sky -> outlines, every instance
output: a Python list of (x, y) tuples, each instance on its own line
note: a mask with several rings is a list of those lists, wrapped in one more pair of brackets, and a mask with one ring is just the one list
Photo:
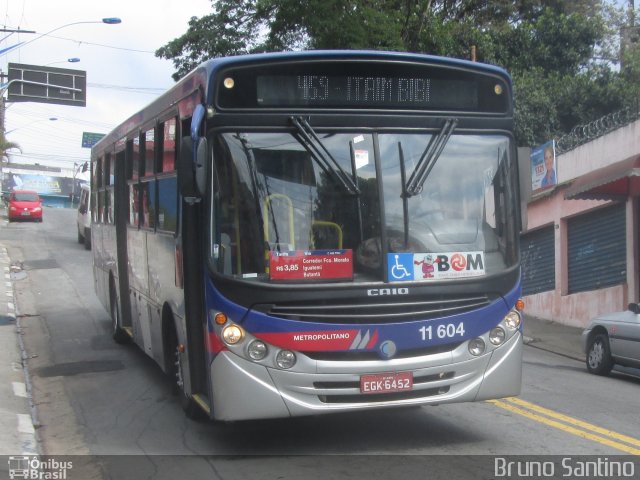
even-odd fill
[[(82, 132), (107, 133), (124, 120), (148, 104), (175, 83), (170, 75), (175, 71), (171, 61), (155, 57), (154, 51), (187, 31), (189, 19), (193, 16), (200, 17), (212, 12), (212, 0), (112, 0), (99, 2), (94, 0), (5, 0), (0, 3), (0, 28), (30, 30), (38, 33), (0, 33), (0, 50), (22, 42), (33, 42), (0, 55), (0, 70), (7, 74), (9, 62), (82, 70), (87, 74), (87, 107), (68, 106), (30, 102), (7, 102), (5, 129), (7, 139), (20, 145), (22, 152), (11, 150), (11, 162), (55, 166), (70, 170), (90, 159), (90, 148), (81, 148)], [(122, 22), (116, 25), (103, 24), (100, 19), (117, 16)], [(68, 58), (79, 58), (80, 62), (68, 63)], [(70, 25), (76, 22), (98, 22)]]

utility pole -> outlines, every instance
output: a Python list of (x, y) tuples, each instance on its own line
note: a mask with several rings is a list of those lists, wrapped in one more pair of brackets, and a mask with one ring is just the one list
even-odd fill
[[(0, 141), (6, 142), (5, 131), (5, 122), (6, 106), (4, 96), (4, 89), (0, 89)], [(1, 193), (4, 181), (4, 168), (3, 170), (5, 153), (4, 148), (0, 154), (0, 191)], [(4, 72), (0, 71), (0, 85), (3, 85), (8, 75), (4, 74)]]
[[(4, 139), (5, 127), (5, 109), (6, 109), (4, 97), (4, 91), (3, 88), (0, 92), (0, 131)], [(0, 85), (2, 85), (5, 83), (5, 79), (9, 76), (0, 70)]]
[(635, 9), (634, 0), (628, 0), (627, 17), (627, 24), (621, 28), (620, 43), (620, 66), (621, 70), (625, 70), (625, 58), (630, 50), (637, 48), (640, 39), (639, 34), (635, 25)]

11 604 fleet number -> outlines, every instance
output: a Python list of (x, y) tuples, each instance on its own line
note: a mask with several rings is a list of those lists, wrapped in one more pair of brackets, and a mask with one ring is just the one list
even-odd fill
[(444, 324), (438, 325), (435, 329), (432, 325), (426, 326), (422, 326), (419, 330), (422, 340), (425, 341), (433, 340), (434, 338), (441, 339), (460, 337), (464, 337), (465, 331), (464, 322)]

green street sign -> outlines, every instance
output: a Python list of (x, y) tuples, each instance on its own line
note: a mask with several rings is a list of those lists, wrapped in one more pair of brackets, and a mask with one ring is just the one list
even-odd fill
[(91, 148), (101, 139), (105, 136), (105, 134), (88, 132), (83, 132), (82, 139), (82, 148)]

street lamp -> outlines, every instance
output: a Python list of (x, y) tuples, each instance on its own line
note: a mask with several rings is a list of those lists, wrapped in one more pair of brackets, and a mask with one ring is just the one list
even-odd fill
[(103, 18), (103, 19), (99, 21), (82, 21), (69, 23), (55, 28), (45, 33), (41, 34), (35, 38), (28, 41), (22, 44), (21, 48), (45, 36), (49, 35), (54, 32), (66, 27), (81, 24), (97, 24), (102, 23), (110, 25), (117, 24), (121, 23), (121, 19), (116, 17)]
[(26, 46), (41, 38), (59, 30), (66, 27), (81, 24), (96, 24), (103, 23), (108, 25), (112, 25), (121, 23), (121, 19), (117, 17), (107, 17), (100, 20), (92, 21), (82, 21), (69, 23), (55, 28), (45, 33), (38, 35), (37, 37), (25, 42), (17, 44), (4, 50), (2, 53), (6, 53), (10, 50), (20, 47), (21, 48)]
[(80, 62), (80, 58), (74, 57), (70, 58), (67, 58), (69, 59), (63, 61), (59, 61), (51, 62), (44, 65), (47, 66), (48, 66), (56, 64), (65, 63), (75, 63)]

